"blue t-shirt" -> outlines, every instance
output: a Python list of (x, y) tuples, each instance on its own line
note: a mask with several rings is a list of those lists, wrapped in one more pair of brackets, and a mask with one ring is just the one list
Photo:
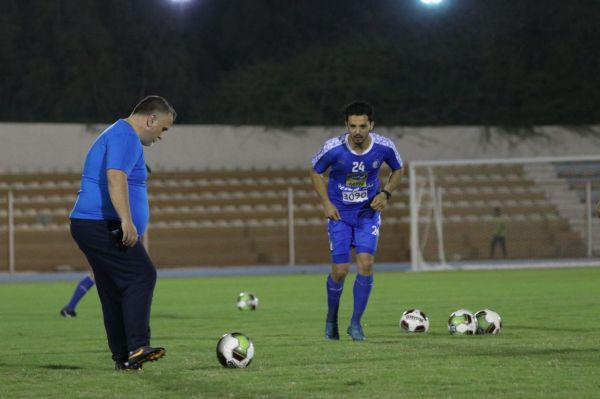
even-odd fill
[(108, 189), (107, 170), (112, 169), (120, 170), (127, 174), (129, 197), (132, 219), (137, 229), (139, 235), (143, 235), (147, 227), (149, 218), (149, 207), (146, 184), (147, 174), (141, 141), (131, 125), (124, 120), (120, 119), (108, 128), (95, 140), (86, 157), (82, 174), (80, 190), (70, 217), (77, 219), (108, 220), (121, 220), (111, 202)]
[(354, 152), (348, 143), (349, 134), (345, 133), (340, 136), (327, 140), (322, 147), (312, 158), (312, 166), (314, 171), (321, 174), (331, 167), (328, 182), (328, 194), (331, 201), (341, 213), (358, 212), (368, 207), (379, 189), (379, 180), (378, 175), (380, 167), (384, 162), (394, 171), (402, 168), (403, 164), (400, 156), (391, 140), (371, 131), (371, 145), (361, 154)]

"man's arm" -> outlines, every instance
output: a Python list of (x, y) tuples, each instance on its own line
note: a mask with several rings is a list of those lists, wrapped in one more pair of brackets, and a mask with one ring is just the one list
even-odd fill
[(381, 211), (387, 206), (388, 200), (387, 194), (384, 191), (391, 193), (399, 186), (403, 173), (403, 169), (397, 169), (390, 174), (388, 181), (383, 187), (381, 192), (376, 195), (371, 203), (371, 207), (377, 211)]
[(135, 245), (139, 238), (137, 230), (132, 220), (129, 200), (127, 176), (123, 171), (115, 169), (110, 169), (107, 171), (108, 189), (111, 201), (115, 209), (121, 220), (121, 228), (123, 232), (123, 244), (130, 247)]
[(312, 168), (310, 171), (310, 175), (314, 188), (318, 195), (322, 203), (324, 211), (325, 216), (330, 219), (335, 220), (340, 220), (341, 218), (338, 210), (332, 203), (329, 198), (327, 191), (327, 187), (324, 179), (322, 175), (317, 173)]

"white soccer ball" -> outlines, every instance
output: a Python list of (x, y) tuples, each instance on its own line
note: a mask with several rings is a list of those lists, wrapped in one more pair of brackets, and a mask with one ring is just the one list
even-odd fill
[(237, 299), (237, 306), (239, 310), (254, 310), (257, 308), (259, 300), (255, 294), (250, 292), (241, 292)]
[(401, 329), (407, 332), (427, 332), (429, 328), (429, 320), (425, 313), (418, 309), (412, 309), (404, 311), (400, 319), (399, 324)]
[(497, 334), (501, 331), (502, 327), (502, 321), (500, 315), (496, 312), (492, 310), (488, 309), (482, 309), (475, 313), (475, 317), (477, 321), (477, 327), (476, 334)]
[(473, 314), (469, 310), (463, 309), (459, 309), (451, 314), (448, 321), (448, 329), (451, 334), (472, 335), (476, 333), (477, 327), (477, 320)]
[(254, 355), (254, 346), (252, 340), (242, 333), (236, 332), (232, 332), (222, 336), (218, 342), (216, 349), (217, 358), (223, 367), (232, 368), (246, 368), (251, 362)]

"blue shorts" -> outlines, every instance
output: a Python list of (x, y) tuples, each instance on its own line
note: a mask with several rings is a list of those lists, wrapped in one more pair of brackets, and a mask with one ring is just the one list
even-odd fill
[(375, 254), (378, 242), (381, 219), (379, 212), (374, 211), (360, 214), (342, 214), (342, 219), (338, 221), (329, 220), (328, 225), (328, 231), (332, 263), (337, 264), (350, 263), (351, 253), (352, 246), (354, 247), (356, 254), (363, 253)]

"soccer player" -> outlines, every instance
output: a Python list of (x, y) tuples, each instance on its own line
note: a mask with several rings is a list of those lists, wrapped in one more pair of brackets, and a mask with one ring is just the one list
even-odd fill
[(89, 290), (94, 284), (93, 274), (91, 273), (79, 281), (79, 282), (68, 304), (61, 309), (60, 315), (67, 318), (76, 317), (76, 313), (75, 309), (77, 305), (82, 298)]
[[(339, 340), (338, 319), (338, 310), (345, 279), (350, 265), (351, 249), (355, 247), (357, 273), (353, 288), (354, 308), (347, 332), (354, 341), (362, 341), (366, 338), (361, 325), (361, 318), (366, 308), (373, 282), (373, 263), (378, 241), (381, 220), (380, 213), (387, 205), (394, 190), (399, 185), (402, 174), (402, 161), (392, 141), (374, 132), (373, 107), (365, 102), (354, 102), (346, 106), (344, 113), (347, 131), (338, 137), (327, 140), (319, 151), (313, 156), (310, 174), (313, 185), (322, 203), (325, 215), (328, 219), (328, 229), (332, 267), (326, 283), (328, 310), (326, 320), (325, 339)], [(384, 162), (391, 168), (392, 172), (383, 188), (379, 187), (379, 169)], [(329, 169), (330, 173), (327, 184), (322, 174)]]
[(99, 135), (91, 147), (86, 157), (83, 169), (80, 190), (70, 217), (71, 234), (79, 247), (85, 255), (93, 271), (102, 309), (109, 347), (117, 370), (140, 369), (143, 363), (160, 359), (167, 353), (163, 347), (150, 347), (150, 313), (157, 272), (139, 237), (144, 234), (149, 220), (149, 207), (146, 181), (148, 172), (145, 164), (143, 146), (150, 146), (163, 138), (163, 134), (172, 126), (177, 114), (166, 100), (159, 96), (148, 96), (140, 101), (127, 118), (118, 120)]
[(490, 244), (490, 258), (494, 258), (496, 245), (501, 247), (502, 255), (505, 259), (507, 255), (506, 242), (506, 220), (502, 213), (502, 209), (496, 206), (493, 211), (493, 230), (491, 239)]

